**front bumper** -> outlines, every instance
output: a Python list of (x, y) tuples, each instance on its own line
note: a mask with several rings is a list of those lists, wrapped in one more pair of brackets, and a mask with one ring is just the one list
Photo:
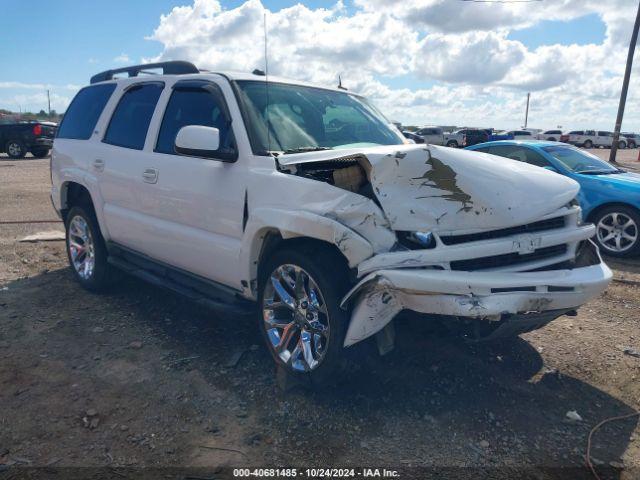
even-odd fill
[(606, 289), (612, 278), (611, 270), (600, 261), (596, 264), (570, 269), (529, 272), (474, 272), (428, 269), (396, 269), (378, 270), (368, 275), (345, 296), (341, 305), (346, 306), (350, 301), (354, 304), (352, 316), (344, 346), (352, 345), (378, 332), (402, 310), (406, 309), (421, 313), (498, 321), (509, 316), (538, 312), (558, 312), (555, 318), (565, 312), (577, 308)]

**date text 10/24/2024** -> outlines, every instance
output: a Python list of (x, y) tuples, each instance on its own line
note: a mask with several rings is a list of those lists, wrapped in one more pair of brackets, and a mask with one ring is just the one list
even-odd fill
[(359, 469), (349, 468), (308, 468), (304, 469), (290, 468), (255, 468), (253, 469), (243, 468), (233, 470), (233, 476), (240, 478), (244, 477), (265, 478), (297, 478), (295, 477), (307, 478), (399, 478), (400, 474), (395, 470), (372, 468), (363, 468)]

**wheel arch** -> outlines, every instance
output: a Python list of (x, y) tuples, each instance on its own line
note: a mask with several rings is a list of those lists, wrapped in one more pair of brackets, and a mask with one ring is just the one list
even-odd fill
[(81, 205), (90, 206), (95, 212), (95, 209), (90, 191), (87, 187), (75, 181), (70, 180), (63, 183), (60, 188), (60, 197), (61, 213), (64, 221), (65, 220), (69, 210), (74, 206)]
[(640, 215), (640, 209), (632, 204), (619, 201), (612, 202), (608, 202), (600, 204), (592, 208), (587, 214), (585, 218), (588, 222), (595, 223), (594, 221), (599, 213), (606, 208), (619, 206), (632, 209), (633, 210)]
[(248, 298), (257, 299), (260, 267), (273, 251), (287, 245), (301, 248), (307, 245), (316, 245), (331, 249), (340, 255), (348, 268), (353, 268), (374, 253), (373, 248), (369, 242), (357, 233), (335, 220), (316, 214), (304, 211), (292, 211), (265, 209), (259, 209), (252, 213), (245, 230), (239, 257), (246, 280), (242, 280), (243, 292)]

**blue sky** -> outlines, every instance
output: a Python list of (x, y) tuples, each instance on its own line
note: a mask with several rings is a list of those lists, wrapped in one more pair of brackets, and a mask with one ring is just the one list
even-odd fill
[[(323, 31), (340, 22), (337, 17), (346, 17), (362, 35), (348, 45), (366, 40), (361, 49), (384, 49), (390, 41), (375, 47), (377, 31), (364, 28), (358, 18), (386, 19), (382, 27), (390, 37), (403, 39), (382, 56), (359, 69), (353, 64), (363, 51), (346, 58), (346, 45), (327, 44), (309, 45), (302, 34), (298, 49), (324, 49), (332, 66), (330, 55), (333, 48), (337, 53), (335, 64), (344, 65), (344, 75), (367, 94), (392, 96), (408, 90), (421, 97), (420, 106), (443, 89), (463, 95), (466, 87), (482, 89), (486, 99), (495, 94), (492, 89), (500, 88), (503, 97), (492, 102), (499, 108), (528, 89), (546, 92), (553, 90), (564, 77), (554, 80), (552, 72), (540, 79), (536, 67), (549, 65), (544, 48), (604, 46), (607, 42), (607, 9), (571, 9), (572, 0), (556, 0), (568, 8), (547, 7), (548, 13), (536, 11), (532, 14), (508, 7), (490, 10), (480, 6), (467, 7), (454, 0), (410, 0), (395, 4), (378, 0), (343, 0), (341, 7), (315, 27)], [(161, 14), (169, 15), (175, 6), (194, 6), (194, 0), (56, 0), (3, 0), (3, 12), (0, 21), (0, 108), (34, 110), (44, 108), (42, 92), (48, 86), (54, 96), (54, 108), (63, 109), (74, 93), (74, 87), (86, 84), (91, 75), (101, 70), (138, 62), (143, 58), (159, 56), (169, 58), (177, 52), (187, 52), (196, 59), (220, 68), (237, 68), (236, 58), (225, 63), (225, 44), (219, 40), (208, 51), (209, 37), (184, 37), (183, 32), (170, 30), (149, 40), (160, 25)], [(256, 8), (263, 6), (273, 15), (274, 35), (285, 35), (277, 27), (282, 21), (277, 12), (300, 3), (313, 13), (331, 7), (331, 3), (314, 0), (262, 0), (221, 0), (221, 8), (201, 28), (215, 30), (226, 14), (249, 15)], [(462, 60), (453, 56), (460, 46), (469, 48), (468, 52), (488, 52), (489, 60), (480, 65), (467, 67), (464, 48), (458, 54)], [(438, 15), (453, 7), (460, 17), (449, 24), (439, 21)], [(485, 19), (471, 12), (470, 19), (465, 19), (463, 8), (478, 8), (480, 14), (489, 13)], [(475, 115), (482, 115), (480, 99), (461, 99), (477, 108)], [(515, 77), (510, 66), (520, 65), (523, 70), (528, 63), (530, 69)], [(308, 74), (303, 70), (301, 75), (315, 81), (324, 81), (322, 74)], [(456, 121), (448, 111), (433, 121)], [(394, 69), (380, 66), (393, 56)], [(195, 0), (210, 5), (217, 4), (216, 0)], [(170, 28), (175, 16), (171, 14), (166, 26)], [(292, 70), (283, 64), (283, 74)], [(201, 21), (195, 17), (191, 25)], [(569, 68), (559, 65), (560, 70)]]

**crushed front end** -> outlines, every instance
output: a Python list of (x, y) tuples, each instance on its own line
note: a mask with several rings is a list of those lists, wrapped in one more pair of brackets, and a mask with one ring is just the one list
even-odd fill
[[(437, 316), (443, 319), (479, 322), (490, 327), (491, 336), (516, 334), (537, 328), (566, 313), (571, 313), (605, 289), (613, 276), (591, 240), (596, 227), (582, 222), (580, 208), (575, 201), (579, 187), (574, 181), (541, 168), (477, 152), (462, 151), (441, 147), (416, 145), (405, 147), (378, 147), (342, 153), (325, 152), (309, 159), (310, 163), (333, 160), (337, 169), (341, 163), (360, 166), (372, 193), (369, 197), (381, 208), (387, 221), (376, 230), (359, 232), (375, 246), (372, 255), (357, 264), (357, 283), (343, 299), (342, 306), (351, 309), (352, 315), (345, 341), (346, 347), (381, 331), (402, 309)], [(393, 246), (384, 250), (375, 237), (387, 238), (390, 229), (397, 240)], [(358, 231), (361, 224), (341, 214), (335, 217)]]

